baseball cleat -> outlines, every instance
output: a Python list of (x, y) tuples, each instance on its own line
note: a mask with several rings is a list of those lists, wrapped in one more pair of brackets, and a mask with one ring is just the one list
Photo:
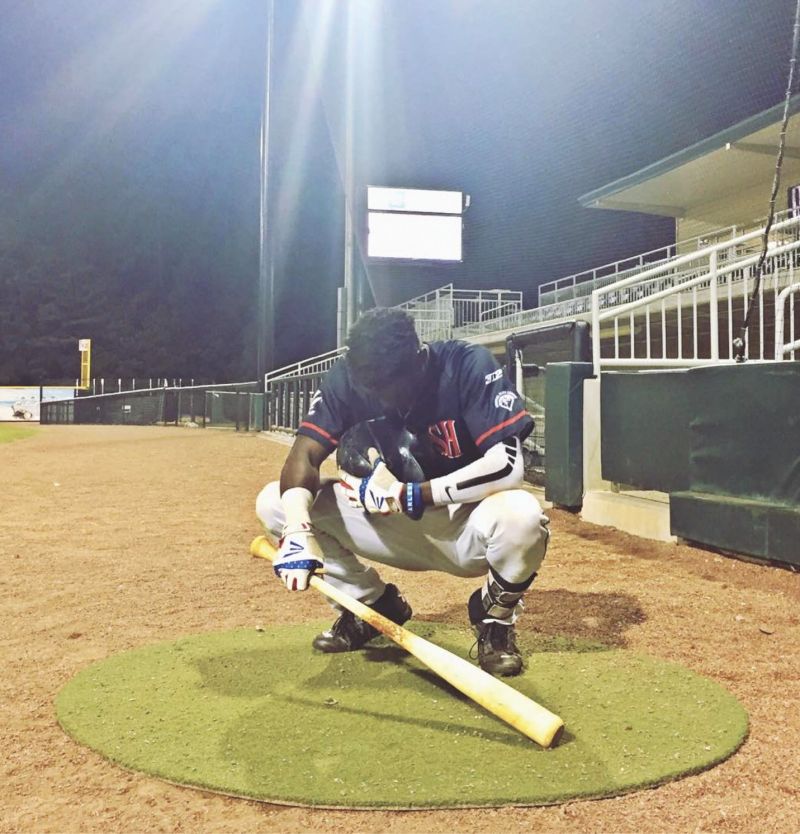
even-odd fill
[[(316, 636), (312, 642), (313, 648), (326, 653), (344, 652), (358, 650), (380, 633), (377, 629), (362, 620), (346, 609), (329, 629)], [(380, 598), (369, 607), (401, 626), (412, 617), (412, 609), (394, 584), (387, 584), (384, 592)]]
[(513, 625), (507, 625), (494, 621), (475, 623), (473, 629), (477, 637), (478, 661), (481, 668), (485, 671), (493, 675), (505, 677), (518, 675), (523, 669), (523, 660), (515, 640), (515, 630)]

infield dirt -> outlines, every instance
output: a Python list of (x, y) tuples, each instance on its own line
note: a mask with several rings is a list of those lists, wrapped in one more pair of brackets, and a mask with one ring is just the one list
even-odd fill
[[(302, 621), (328, 616), (328, 606), (319, 595), (286, 593), (262, 561), (248, 557), (248, 543), (259, 531), (253, 512), (254, 497), (265, 482), (277, 478), (287, 447), (256, 436), (215, 430), (138, 427), (45, 426), (32, 438), (0, 446), (4, 488), (0, 519), (2, 692), (0, 832), (432, 832), (753, 832), (800, 832), (800, 697), (800, 575), (789, 570), (743, 562), (689, 546), (655, 543), (584, 523), (564, 511), (550, 510), (553, 534), (548, 556), (519, 627), (549, 635), (591, 639), (680, 663), (725, 685), (750, 712), (750, 736), (737, 754), (714, 769), (660, 787), (617, 798), (542, 808), (397, 812), (318, 811), (261, 804), (178, 787), (119, 768), (67, 737), (55, 722), (53, 700), (60, 686), (85, 665), (126, 649), (193, 633)], [(463, 624), (465, 601), (475, 583), (438, 574), (411, 574), (382, 569), (382, 576), (400, 584), (420, 619)]]

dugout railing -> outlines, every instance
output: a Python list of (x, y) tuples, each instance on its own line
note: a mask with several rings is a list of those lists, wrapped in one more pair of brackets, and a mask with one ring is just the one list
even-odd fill
[(267, 384), (265, 426), (269, 431), (296, 432), (304, 416), (309, 410), (314, 393), (318, 388), (326, 371), (318, 371), (297, 374), (290, 377), (269, 380)]
[[(730, 257), (736, 257), (736, 242), (738, 238), (755, 230), (760, 232), (766, 224), (766, 217), (745, 225), (733, 225), (690, 238), (686, 238), (671, 244), (542, 284), (538, 288), (538, 307), (547, 307), (582, 297), (588, 297), (595, 290), (624, 279), (633, 277), (654, 266), (666, 264), (681, 255), (706, 249), (710, 246), (722, 245), (721, 259), (725, 258), (727, 250), (733, 247)], [(792, 218), (792, 210), (785, 210), (775, 214), (774, 224)]]
[[(686, 367), (737, 362), (733, 345), (737, 327), (743, 319), (755, 284), (760, 254), (752, 252), (760, 247), (763, 230), (756, 230), (729, 241), (678, 257), (671, 264), (653, 267), (640, 274), (594, 290), (591, 296), (592, 350), (595, 373), (614, 367)], [(775, 361), (777, 300), (782, 289), (793, 284), (800, 264), (800, 216), (779, 222), (772, 227), (768, 249), (755, 296), (755, 308), (745, 340), (744, 357), (749, 361)], [(792, 304), (786, 331), (793, 337), (796, 325), (794, 308)], [(734, 249), (738, 257), (721, 260), (721, 253)]]

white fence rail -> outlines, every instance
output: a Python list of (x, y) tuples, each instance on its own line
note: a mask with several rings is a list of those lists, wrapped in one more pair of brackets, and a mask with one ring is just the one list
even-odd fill
[(296, 376), (311, 373), (320, 373), (328, 370), (343, 353), (344, 349), (335, 349), (324, 353), (296, 362), (268, 372), (265, 376), (265, 381), (268, 383), (274, 380)]
[(420, 338), (426, 341), (452, 338), (458, 329), (473, 322), (481, 322), (480, 326), (495, 329), (494, 322), (507, 315), (516, 313), (522, 310), (522, 292), (497, 289), (487, 290), (468, 290), (455, 288), (450, 284), (412, 299), (398, 306), (409, 313), (414, 319)]
[[(800, 289), (800, 283), (792, 283), (781, 291), (777, 296), (776, 307), (775, 360), (782, 360), (786, 354), (791, 354), (790, 359), (795, 360), (795, 353), (800, 347), (800, 340), (796, 339), (795, 300), (795, 295)], [(787, 297), (789, 301), (788, 316), (789, 330), (789, 342), (786, 341), (786, 303)], [(794, 272), (792, 267), (790, 274), (794, 278)]]
[[(397, 306), (410, 314), (414, 320), (418, 334), (423, 341), (429, 341), (452, 338), (459, 328), (471, 322), (480, 322), (480, 326), (496, 329), (493, 323), (510, 313), (515, 314), (522, 310), (522, 292), (506, 290), (463, 290), (447, 285)], [(265, 375), (266, 387), (280, 380), (312, 375), (322, 376), (344, 352), (344, 348), (331, 351), (275, 369)]]
[[(729, 247), (733, 241), (750, 232), (762, 230), (766, 222), (765, 218), (744, 226), (738, 225), (722, 228), (696, 237), (685, 239), (669, 245), (571, 275), (540, 285), (538, 289), (538, 304), (540, 308), (583, 297), (589, 298), (593, 290), (642, 273), (651, 267), (665, 263), (683, 253), (704, 250), (712, 245), (724, 243)], [(790, 217), (790, 209), (776, 214), (774, 221), (777, 223)]]
[[(665, 366), (684, 367), (695, 365), (735, 361), (733, 343), (738, 325), (743, 319), (753, 284), (763, 230), (755, 230), (738, 237), (679, 257), (594, 291), (591, 296), (593, 352), (596, 373), (603, 367), (626, 366), (652, 367)], [(772, 360), (775, 354), (776, 314), (780, 290), (793, 280), (798, 261), (800, 218), (791, 218), (774, 224), (744, 354), (750, 360)]]
[(452, 285), (447, 285), (431, 292), (414, 298), (398, 306), (410, 314), (414, 320), (418, 334), (423, 341), (429, 341), (449, 338), (456, 315), (453, 296), (454, 292)]

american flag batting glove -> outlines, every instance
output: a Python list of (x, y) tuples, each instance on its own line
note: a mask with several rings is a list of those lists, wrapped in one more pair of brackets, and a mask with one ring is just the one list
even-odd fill
[(299, 528), (285, 529), (279, 544), (279, 550), (276, 558), (273, 563), (274, 572), (289, 590), (295, 590), (302, 591), (307, 589), (310, 576), (323, 568), (322, 553), (310, 524), (304, 523)]

